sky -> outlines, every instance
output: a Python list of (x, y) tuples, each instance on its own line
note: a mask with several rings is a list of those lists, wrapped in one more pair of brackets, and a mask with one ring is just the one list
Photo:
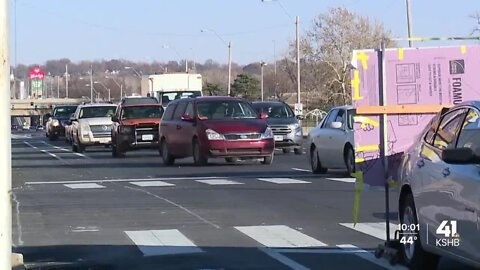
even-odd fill
[[(232, 58), (235, 63), (244, 64), (261, 61), (273, 61), (275, 54), (278, 58), (286, 53), (289, 40), (293, 40), (295, 36), (294, 16), (299, 16), (301, 35), (311, 28), (315, 17), (333, 7), (342, 6), (381, 22), (397, 37), (406, 37), (406, 15), (405, 0), (280, 0), (265, 2), (260, 0), (84, 0), (10, 0), (10, 40), (11, 64), (41, 64), (50, 59), (68, 58), (75, 62), (83, 60), (122, 59), (144, 62), (178, 60), (186, 58), (200, 62), (211, 59), (221, 63), (228, 63), (228, 48), (224, 42), (232, 42)], [(468, 16), (480, 10), (480, 0), (412, 0), (413, 32), (415, 36), (445, 37), (470, 35), (477, 22)], [(217, 37), (212, 31), (216, 32), (221, 38)], [(202, 33), (202, 29), (208, 30)]]

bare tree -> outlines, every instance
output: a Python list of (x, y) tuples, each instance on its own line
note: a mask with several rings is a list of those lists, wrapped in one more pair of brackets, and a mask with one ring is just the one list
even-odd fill
[[(390, 34), (381, 23), (371, 21), (368, 17), (357, 14), (342, 7), (330, 8), (328, 11), (317, 16), (314, 20), (312, 28), (307, 32), (307, 36), (301, 42), (302, 88), (307, 94), (306, 100), (311, 100), (315, 99), (319, 102), (326, 105), (332, 105), (347, 104), (351, 102), (350, 87), (350, 64), (353, 50), (360, 49), (379, 48), (382, 39), (390, 37)], [(292, 69), (288, 68), (290, 76), (293, 82), (296, 82), (296, 76)], [(395, 44), (387, 39), (387, 46), (391, 46)], [(293, 61), (285, 61), (289, 66), (294, 65)], [(290, 58), (294, 55), (292, 51)]]
[(473, 35), (477, 33), (479, 33), (480, 35), (480, 12), (476, 12), (475, 14), (469, 16), (471, 17), (471, 18), (475, 20), (477, 25), (476, 25), (472, 31), (471, 35)]

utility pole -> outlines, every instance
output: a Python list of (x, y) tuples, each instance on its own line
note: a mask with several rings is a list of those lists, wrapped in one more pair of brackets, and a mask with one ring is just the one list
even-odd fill
[(60, 76), (57, 76), (57, 98), (60, 98)]
[(261, 70), (261, 101), (264, 101), (264, 68), (267, 64), (266, 62), (262, 61), (260, 62)]
[(297, 101), (299, 107), (301, 103), (301, 89), (300, 64), (300, 45), (299, 26), (299, 16), (296, 16), (296, 23), (295, 21), (296, 29), (296, 48), (297, 68)]
[(90, 88), (91, 92), (91, 102), (93, 105), (94, 101), (93, 85), (93, 65), (91, 65), (90, 70), (90, 86), (91, 90)]
[(70, 97), (69, 96), (69, 91), (68, 93), (69, 89), (68, 87), (69, 85), (69, 79), (68, 68), (68, 64), (66, 64), (66, 69), (64, 70), (66, 70), (65, 74), (66, 82), (66, 98)]
[(123, 84), (121, 84), (120, 87), (120, 102), (122, 100), (123, 96)]
[(229, 57), (228, 55), (228, 82), (227, 91), (229, 97), (231, 94), (231, 79), (232, 57), (232, 45), (230, 41), (228, 44)]
[(10, 79), (9, 44), (9, 28), (8, 24), (9, 20), (8, 13), (9, 7), (8, 0), (0, 0), (0, 91), (1, 95), (0, 102), (0, 145), (1, 149), (0, 154), (0, 259), (0, 269), (12, 269), (11, 261), (12, 251), (12, 221), (11, 208), (12, 210), (11, 199), (11, 136), (10, 132), (11, 118)]
[(275, 98), (277, 98), (277, 68), (276, 51), (276, 42), (277, 41), (273, 40), (274, 50), (274, 90)]
[(407, 19), (407, 29), (409, 41), (408, 40), (409, 46), (410, 47), (412, 47), (412, 39), (411, 41), (412, 35), (412, 24), (411, 0), (406, 0)]

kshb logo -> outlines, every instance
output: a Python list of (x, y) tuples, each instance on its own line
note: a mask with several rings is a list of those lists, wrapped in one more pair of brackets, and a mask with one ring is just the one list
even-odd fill
[(444, 236), (445, 237), (436, 239), (436, 246), (444, 247), (453, 246), (459, 246), (460, 242), (459, 236), (460, 238), (460, 236), (457, 231), (457, 221), (455, 220), (447, 221), (449, 220), (443, 220), (439, 226), (436, 231), (436, 234)]

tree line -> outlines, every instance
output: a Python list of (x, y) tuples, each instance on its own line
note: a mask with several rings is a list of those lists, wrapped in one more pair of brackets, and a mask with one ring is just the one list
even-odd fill
[[(316, 17), (303, 35), (300, 46), (301, 56), (301, 82), (302, 102), (307, 110), (319, 108), (325, 110), (332, 106), (351, 104), (350, 83), (351, 61), (352, 51), (358, 49), (380, 48), (381, 40), (385, 39), (389, 48), (397, 45), (389, 40), (391, 32), (381, 23), (342, 7), (336, 7), (327, 10)], [(106, 87), (111, 89), (112, 97), (116, 97), (120, 95), (118, 84), (122, 84), (124, 88), (124, 94), (139, 93), (140, 81), (133, 70), (124, 67), (131, 67), (142, 74), (157, 74), (175, 72), (185, 72), (185, 62), (170, 61), (165, 63), (160, 62), (142, 63), (119, 59), (96, 61), (83, 61), (74, 63), (68, 59), (51, 60), (40, 66), (52, 76), (65, 76), (65, 65), (68, 65), (71, 85), (70, 96), (75, 97), (89, 96), (90, 88), (86, 86), (90, 81), (86, 79), (92, 67), (94, 74), (94, 80), (102, 82)], [(288, 49), (281, 58), (274, 63), (269, 63), (264, 68), (264, 87), (265, 99), (279, 99), (292, 103), (296, 103), (296, 85), (297, 81), (296, 64), (296, 46), (292, 40)], [(232, 63), (232, 77), (231, 94), (253, 100), (260, 98), (260, 75), (261, 67), (260, 62), (243, 65)], [(209, 95), (225, 95), (228, 81), (228, 68), (226, 64), (221, 64), (210, 59), (202, 63), (189, 62), (189, 72), (199, 73), (203, 76), (204, 86), (204, 94)], [(17, 78), (25, 78), (32, 66), (18, 65), (15, 69)], [(104, 91), (101, 86), (96, 86), (96, 91)], [(480, 23), (479, 17), (477, 13), (474, 17)], [(474, 31), (478, 31), (478, 26)]]

